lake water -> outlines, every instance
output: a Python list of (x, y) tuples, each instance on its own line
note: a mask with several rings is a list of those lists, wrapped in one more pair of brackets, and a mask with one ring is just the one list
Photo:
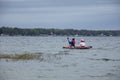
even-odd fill
[(0, 37), (0, 54), (25, 54), (23, 53), (32, 54), (41, 53), (44, 58), (44, 60), (26, 60), (28, 61), (20, 60), (16, 61), (3, 59), (0, 60), (0, 80), (120, 80), (120, 37), (75, 37), (76, 39), (76, 45), (78, 45), (80, 40), (80, 39), (84, 38), (86, 41), (86, 45), (89, 45), (94, 47), (90, 49), (81, 50), (81, 49), (74, 50), (76, 49), (63, 49), (62, 47), (69, 44), (68, 43), (65, 37), (55, 37), (51, 36), (47, 37), (29, 37), (23, 36), (21, 37)]

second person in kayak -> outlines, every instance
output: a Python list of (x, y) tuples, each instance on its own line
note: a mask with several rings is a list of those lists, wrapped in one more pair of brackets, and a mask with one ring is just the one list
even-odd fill
[(71, 46), (75, 47), (76, 42), (74, 37), (73, 39), (72, 37)]

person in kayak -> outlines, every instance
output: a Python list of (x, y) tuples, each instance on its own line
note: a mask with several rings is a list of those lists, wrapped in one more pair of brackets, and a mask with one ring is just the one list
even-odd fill
[(85, 40), (83, 39), (80, 40), (80, 45), (81, 47), (85, 47)]
[(72, 48), (72, 46), (75, 47), (75, 42), (76, 44), (75, 38), (72, 38), (71, 42), (69, 39), (70, 38), (67, 38), (70, 45)]

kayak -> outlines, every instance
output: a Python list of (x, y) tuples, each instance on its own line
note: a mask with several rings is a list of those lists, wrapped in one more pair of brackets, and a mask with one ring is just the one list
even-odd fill
[(64, 49), (89, 49), (93, 47), (91, 46), (77, 46), (73, 47), (69, 46), (63, 46)]

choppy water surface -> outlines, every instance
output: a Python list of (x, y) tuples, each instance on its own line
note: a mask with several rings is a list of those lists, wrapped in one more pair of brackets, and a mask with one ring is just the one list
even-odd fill
[(86, 44), (94, 47), (91, 49), (79, 50), (71, 49), (73, 50), (67, 49), (65, 49), (61, 48), (65, 45), (68, 45), (66, 38), (67, 37), (27, 37), (23, 36), (25, 37), (0, 37), (0, 54), (25, 54), (23, 53), (32, 54), (40, 54), (43, 58), (43, 60), (25, 60), (27, 61), (22, 60), (18, 60), (18, 61), (2, 59), (0, 61), (0, 80), (120, 80), (120, 37), (75, 37), (77, 42), (76, 44), (78, 45), (81, 38), (83, 38), (86, 40)]

